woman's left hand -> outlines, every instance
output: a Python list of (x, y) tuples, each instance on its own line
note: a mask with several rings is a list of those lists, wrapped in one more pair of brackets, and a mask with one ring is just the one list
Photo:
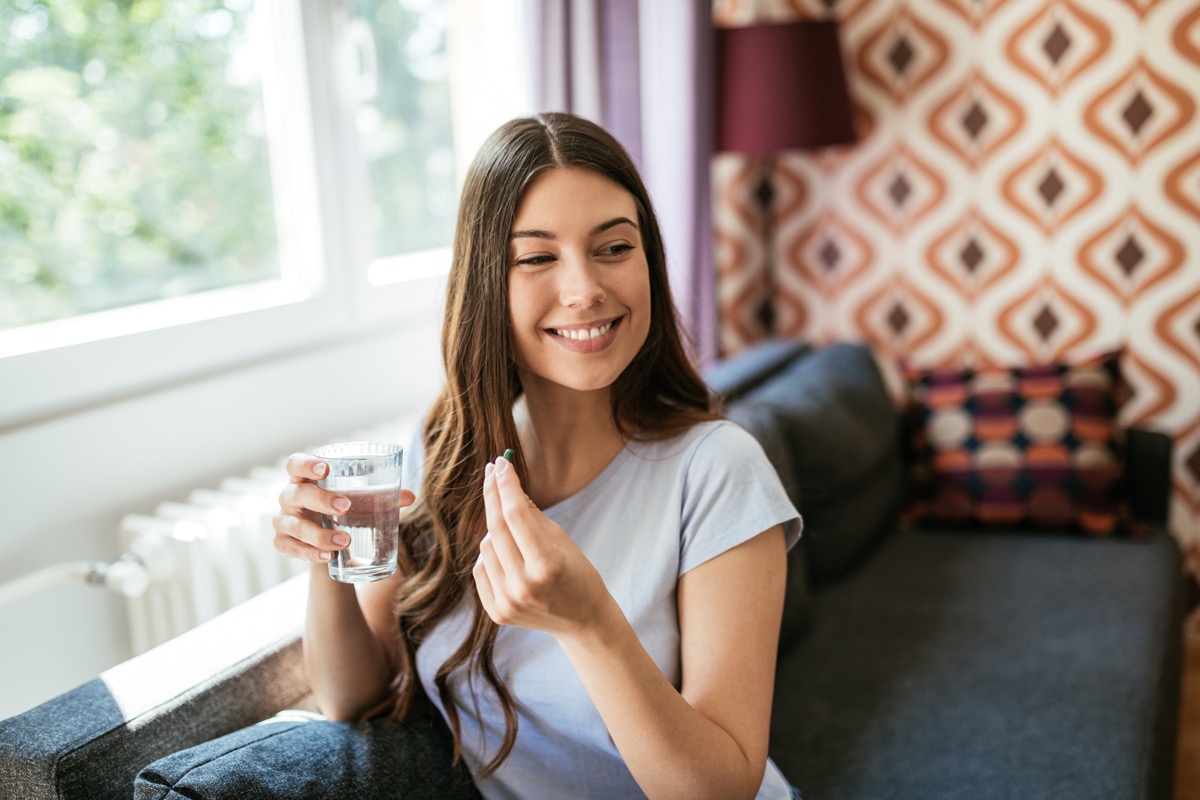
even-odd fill
[(590, 626), (599, 623), (609, 595), (600, 574), (562, 528), (549, 519), (525, 494), (516, 471), (507, 460), (500, 458), (486, 468), (483, 488), (488, 531), (482, 542), (473, 574), (483, 608), (496, 623), (546, 631), (554, 635), (577, 633)]

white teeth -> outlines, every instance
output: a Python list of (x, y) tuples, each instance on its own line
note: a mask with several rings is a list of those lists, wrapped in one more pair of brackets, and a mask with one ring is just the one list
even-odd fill
[(613, 326), (613, 321), (604, 325), (590, 329), (560, 330), (554, 330), (554, 333), (565, 338), (582, 341), (588, 341), (596, 338), (604, 334)]

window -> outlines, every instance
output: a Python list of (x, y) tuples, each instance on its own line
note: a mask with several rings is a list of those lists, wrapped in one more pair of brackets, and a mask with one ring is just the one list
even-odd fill
[(0, 329), (7, 329), (281, 276), (263, 104), (262, 48), (256, 44), (251, 1), (42, 3), (35, 0), (18, 0), (0, 9), (0, 206)]
[(382, 258), (447, 246), (452, 238), (456, 190), (447, 42), (449, 8), (436, 0), (357, 0), (357, 16), (351, 28), (359, 50), (362, 69), (357, 85), (359, 106), (354, 118), (369, 176), (371, 203), (370, 228), (375, 258)]
[(13, 0), (0, 6), (0, 388), (0, 428), (338, 338), (367, 335), (384, 325), (435, 324), (463, 162), (498, 121), (528, 110), (521, 63), (519, 0), (83, 0), (73, 3)]

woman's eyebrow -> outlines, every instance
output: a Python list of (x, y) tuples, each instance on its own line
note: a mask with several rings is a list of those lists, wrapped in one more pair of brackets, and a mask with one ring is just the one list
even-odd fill
[(637, 224), (631, 220), (625, 217), (616, 217), (594, 227), (590, 232), (591, 236), (597, 234), (621, 224), (627, 224), (636, 229), (638, 228)]
[[(549, 231), (534, 229), (513, 231), (509, 236), (510, 240), (521, 238), (532, 238), (552, 240), (556, 240), (557, 236)], [(637, 229), (638, 225), (627, 217), (616, 217), (599, 224), (592, 228), (588, 235), (595, 235), (622, 224), (627, 224)]]

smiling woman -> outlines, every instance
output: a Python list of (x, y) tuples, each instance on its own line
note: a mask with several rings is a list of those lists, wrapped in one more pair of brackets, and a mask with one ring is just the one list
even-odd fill
[[(580, 169), (555, 169), (544, 172), (532, 182), (517, 210), (510, 239), (511, 265), (508, 277), (514, 357), (522, 385), (528, 388), (532, 381), (550, 382), (583, 392), (612, 384), (645, 343), (650, 325), (650, 280), (648, 264), (637, 222), (637, 201), (627, 190), (596, 172)], [(567, 353), (591, 356), (585, 359), (565, 357)]]
[[(628, 154), (605, 129), (574, 114), (548, 113), (505, 123), (485, 142), (468, 172), (461, 198), (442, 334), (446, 381), (409, 449), (397, 573), (356, 589), (330, 580), (326, 564), (339, 545), (317, 520), (348, 499), (314, 485), (327, 467), (313, 456), (293, 456), (274, 522), (276, 550), (311, 563), (304, 651), (308, 675), (320, 710), (336, 720), (365, 719), (385, 712), (409, 721), (427, 697), (442, 715), (483, 797), (791, 797), (787, 782), (767, 756), (771, 696), (788, 547), (799, 538), (800, 521), (762, 449), (745, 431), (721, 419), (685, 348), (670, 293), (663, 243), (649, 195)], [(341, 746), (337, 732), (313, 747), (327, 753)], [(305, 777), (280, 779), (284, 795)]]

